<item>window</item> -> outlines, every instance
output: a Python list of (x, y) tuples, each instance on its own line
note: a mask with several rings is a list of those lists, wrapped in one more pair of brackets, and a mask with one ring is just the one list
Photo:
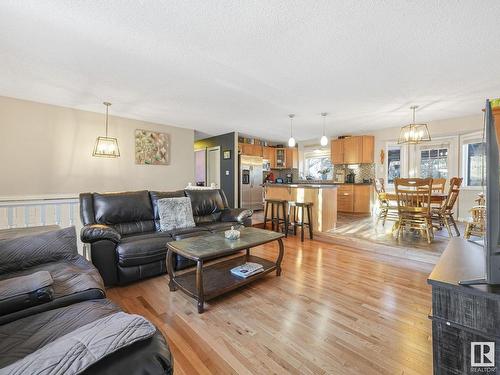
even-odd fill
[(330, 158), (330, 152), (326, 150), (317, 150), (306, 152), (304, 154), (304, 172), (305, 176), (310, 178), (319, 180), (323, 178), (323, 174), (319, 172), (321, 171), (326, 172), (326, 179), (333, 179), (333, 167)]
[(420, 178), (448, 178), (448, 148), (443, 147), (441, 148), (433, 148), (425, 150), (420, 150)]
[(463, 150), (464, 158), (463, 156), (464, 166), (464, 178), (465, 186), (482, 186), (485, 178), (483, 169), (484, 167), (484, 161), (485, 143), (481, 142), (475, 142), (471, 143), (467, 143), (463, 144)]
[(387, 172), (387, 184), (394, 184), (394, 180), (401, 177), (401, 147), (389, 147), (387, 154), (388, 165)]

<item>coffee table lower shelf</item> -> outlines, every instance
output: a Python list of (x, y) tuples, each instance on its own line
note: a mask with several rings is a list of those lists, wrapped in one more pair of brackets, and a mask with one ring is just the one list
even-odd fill
[[(170, 287), (175, 290), (177, 287), (198, 301), (198, 311), (203, 313), (203, 302), (228, 292), (261, 278), (276, 269), (279, 276), (278, 266), (275, 263), (263, 258), (251, 255), (244, 255), (244, 256), (233, 258), (208, 265), (203, 267), (202, 270), (195, 269), (182, 274), (176, 275), (170, 280)], [(234, 275), (229, 271), (235, 267), (243, 264), (246, 262), (252, 262), (262, 264), (264, 271), (246, 278), (241, 278)], [(197, 282), (197, 277), (203, 279)], [(201, 281), (201, 290), (198, 288)]]

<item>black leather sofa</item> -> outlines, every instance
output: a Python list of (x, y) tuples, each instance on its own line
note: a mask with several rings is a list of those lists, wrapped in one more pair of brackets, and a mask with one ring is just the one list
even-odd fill
[[(29, 355), (60, 338), (91, 322), (122, 310), (108, 299), (85, 301), (32, 315), (23, 318), (0, 326), (0, 370)], [(173, 374), (173, 361), (167, 344), (161, 333), (157, 330), (153, 336), (145, 340), (139, 341), (112, 354), (95, 363), (83, 372), (83, 374), (101, 375), (110, 374), (142, 375), (147, 374), (154, 375)]]
[[(233, 225), (241, 224), (247, 226), (251, 225), (252, 210), (229, 208), (226, 196), (221, 189), (197, 190), (186, 189), (172, 192), (143, 191), (112, 193), (80, 193), (80, 210), (83, 227), (81, 233), (82, 242), (90, 244), (92, 261), (99, 271), (106, 285), (119, 285), (166, 273), (166, 243), (172, 241), (201, 234), (229, 229)], [(186, 196), (190, 198), (196, 227), (160, 232), (160, 222), (157, 203), (159, 199)], [(180, 256), (174, 256), (174, 269), (181, 269), (191, 266), (192, 262)]]
[[(50, 290), (40, 294), (35, 292), (22, 296), (0, 298), (0, 370), (16, 362), (93, 321), (121, 311), (121, 309), (106, 298), (103, 282), (96, 268), (77, 253), (75, 228), (67, 228), (60, 230), (12, 239), (0, 239), (0, 281), (41, 271), (48, 271), (53, 280)], [(158, 329), (152, 337), (134, 343), (118, 350), (95, 363), (85, 370), (83, 374), (113, 374), (123, 373), (135, 375), (144, 374), (173, 374), (173, 360), (166, 341)], [(0, 295), (5, 295), (0, 289)], [(49, 300), (44, 299), (49, 296)]]
[(53, 283), (49, 290), (40, 293), (2, 300), (0, 304), (0, 325), (30, 315), (91, 299), (105, 298), (104, 284), (98, 272), (93, 265), (77, 253), (75, 227), (56, 231), (13, 239), (7, 239), (0, 241), (0, 281), (34, 273), (38, 271), (48, 271), (53, 279)]

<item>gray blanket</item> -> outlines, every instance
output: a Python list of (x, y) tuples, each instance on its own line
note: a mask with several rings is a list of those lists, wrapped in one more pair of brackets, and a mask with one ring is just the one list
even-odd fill
[(154, 335), (156, 329), (151, 323), (141, 316), (119, 312), (102, 318), (81, 327), (70, 333), (63, 336), (16, 362), (0, 370), (0, 375), (10, 375), (33, 374), (45, 375), (52, 374), (65, 375), (78, 374), (108, 355), (135, 342), (149, 338)]
[(3, 300), (21, 295), (30, 293), (53, 284), (53, 279), (48, 271), (39, 271), (31, 274), (0, 280), (0, 301)]

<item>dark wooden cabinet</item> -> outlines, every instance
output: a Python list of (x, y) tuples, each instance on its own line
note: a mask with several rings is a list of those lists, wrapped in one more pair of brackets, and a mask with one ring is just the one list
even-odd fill
[[(457, 283), (462, 280), (475, 279), (484, 275), (484, 253), (482, 247), (460, 238), (452, 238), (433, 271), (427, 280), (432, 287), (432, 311), (430, 315), (432, 322), (433, 358), (434, 374), (438, 375), (483, 373), (498, 374), (500, 370), (500, 287), (484, 285), (470, 286), (462, 286)], [(479, 357), (480, 343), (491, 343), (495, 343), (494, 359), (497, 370), (492, 371), (491, 367), (473, 366), (471, 356), (474, 352), (476, 361)]]

